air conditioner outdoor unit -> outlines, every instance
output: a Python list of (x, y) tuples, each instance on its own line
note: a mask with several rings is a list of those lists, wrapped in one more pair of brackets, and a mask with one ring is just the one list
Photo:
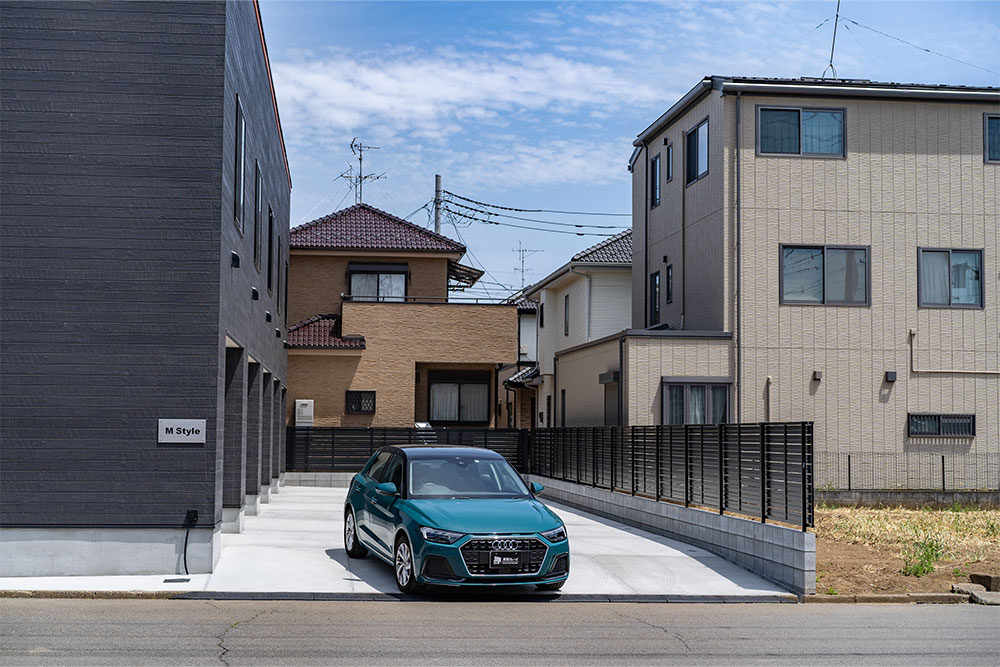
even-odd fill
[(295, 425), (298, 427), (312, 427), (314, 419), (314, 399), (297, 399), (295, 402)]

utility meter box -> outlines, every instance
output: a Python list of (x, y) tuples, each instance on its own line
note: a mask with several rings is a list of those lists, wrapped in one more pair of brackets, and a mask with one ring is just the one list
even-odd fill
[(312, 427), (314, 424), (314, 399), (296, 399), (295, 404), (295, 425), (298, 427)]

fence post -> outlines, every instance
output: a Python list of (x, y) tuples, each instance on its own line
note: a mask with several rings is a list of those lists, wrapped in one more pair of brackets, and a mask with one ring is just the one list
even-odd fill
[(689, 470), (689, 427), (686, 423), (684, 426), (684, 503), (685, 507), (689, 506), (690, 497)]
[(725, 499), (724, 486), (724, 442), (725, 424), (719, 424), (718, 457), (718, 472), (719, 494), (719, 513), (724, 514)]
[(759, 462), (760, 468), (760, 474), (759, 478), (760, 482), (760, 522), (765, 524), (767, 511), (766, 474), (766, 424), (762, 421), (759, 425), (760, 433), (759, 432), (760, 441), (760, 458)]
[(597, 427), (593, 427), (591, 435), (591, 467), (592, 487), (597, 488), (597, 467), (596, 463), (597, 457), (597, 437), (598, 431)]
[(807, 446), (806, 442), (807, 430), (807, 426), (805, 422), (801, 422), (801, 459), (802, 511), (802, 531), (806, 533), (808, 525), (808, 483)]
[(788, 459), (789, 451), (788, 430), (788, 423), (786, 422), (783, 426), (784, 441), (783, 446), (783, 479), (784, 501), (784, 520), (788, 522), (788, 488), (789, 480)]
[(941, 457), (941, 473), (942, 487), (942, 491), (946, 491), (946, 484), (945, 461), (945, 457), (943, 454)]
[(655, 474), (654, 478), (655, 482), (655, 490), (654, 495), (656, 501), (659, 501), (661, 496), (660, 490), (661, 462), (661, 450), (662, 426), (658, 424), (655, 428)]
[(631, 495), (635, 496), (636, 490), (636, 481), (635, 442), (635, 432), (633, 428), (630, 434), (630, 440), (631, 482), (630, 487)]
[(615, 487), (616, 474), (615, 455), (615, 442), (617, 438), (617, 435), (622, 427), (613, 427), (611, 434), (610, 461), (610, 473), (609, 490), (614, 491)]
[(852, 481), (851, 458), (851, 454), (847, 454), (847, 481), (848, 491), (852, 491)]

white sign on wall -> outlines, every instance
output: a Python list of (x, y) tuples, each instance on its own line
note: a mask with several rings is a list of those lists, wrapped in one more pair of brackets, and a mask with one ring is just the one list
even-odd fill
[(158, 419), (158, 443), (206, 443), (206, 419)]

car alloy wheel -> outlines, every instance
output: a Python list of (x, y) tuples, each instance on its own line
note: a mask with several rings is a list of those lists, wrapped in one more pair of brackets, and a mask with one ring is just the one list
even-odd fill
[(364, 558), (367, 554), (367, 549), (360, 544), (357, 533), (357, 528), (353, 510), (347, 509), (345, 513), (344, 524), (344, 537), (345, 549), (349, 557), (354, 558)]
[(411, 548), (408, 541), (404, 536), (397, 541), (395, 553), (395, 561), (396, 581), (398, 589), (405, 593), (415, 593), (422, 587), (416, 581), (414, 569), (414, 563)]

